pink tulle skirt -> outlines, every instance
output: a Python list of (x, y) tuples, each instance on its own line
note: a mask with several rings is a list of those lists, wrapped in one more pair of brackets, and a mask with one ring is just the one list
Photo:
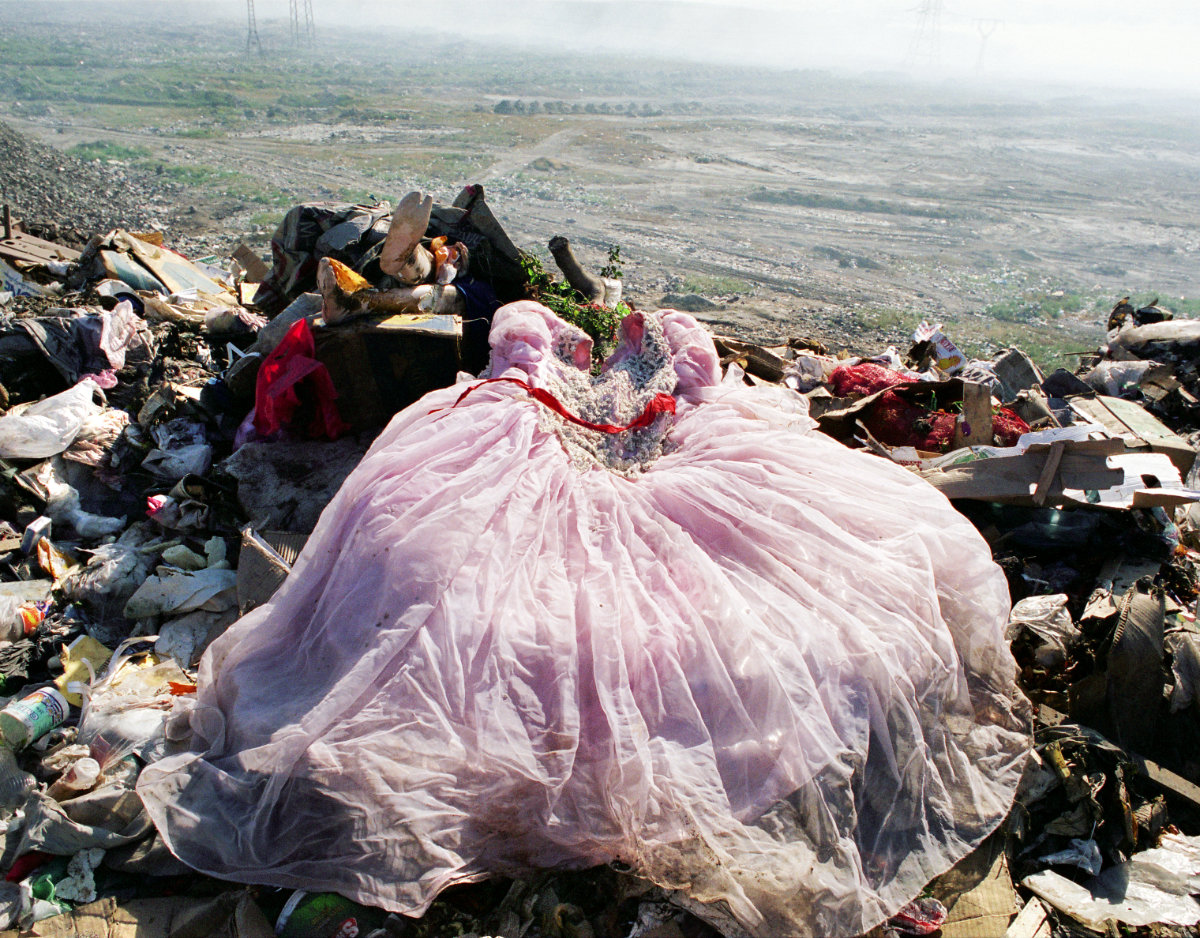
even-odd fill
[[(396, 416), (331, 503), (282, 589), (213, 644), (201, 663), (190, 750), (145, 768), (138, 789), (171, 850), (196, 869), (234, 880), (335, 891), (362, 902), (417, 915), (447, 886), (496, 874), (617, 862), (697, 903), (717, 903), (748, 935), (850, 935), (873, 927), (980, 842), (1007, 814), (1028, 748), (1024, 709), (1003, 635), (1009, 604), (1005, 581), (980, 536), (932, 486), (882, 459), (848, 449), (812, 430), (802, 399), (784, 389), (747, 387), (736, 373), (721, 383), (711, 340), (683, 313), (659, 314), (628, 323), (621, 353), (631, 395), (614, 420), (638, 413), (639, 397), (669, 367), (677, 413), (656, 418), (659, 451), (622, 471), (580, 457), (560, 430), (563, 419), (515, 383), (464, 384), (432, 394)], [(586, 355), (549, 313), (527, 302), (500, 310), (493, 328), (493, 376), (512, 376), (570, 399)]]

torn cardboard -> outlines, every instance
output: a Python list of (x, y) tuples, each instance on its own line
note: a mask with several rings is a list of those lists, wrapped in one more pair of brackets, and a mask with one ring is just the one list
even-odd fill
[(249, 890), (226, 893), (213, 898), (193, 898), (183, 897), (136, 899), (121, 904), (111, 897), (35, 923), (29, 930), (0, 932), (0, 938), (135, 938), (154, 935), (163, 938), (272, 938), (273, 930), (250, 896)]
[(461, 365), (462, 322), (458, 316), (425, 314), (398, 314), (383, 318), (363, 317), (344, 324), (319, 326), (313, 329), (315, 357), (327, 367), (337, 391), (339, 410), (355, 431), (382, 427), (396, 413), (428, 392), (454, 384)]
[(981, 455), (975, 460), (916, 471), (950, 499), (969, 499), (1020, 505), (1061, 507), (1079, 505), (1119, 509), (1175, 506), (1200, 500), (1200, 493), (1185, 488), (1178, 469), (1166, 454), (1130, 451), (1124, 439), (1102, 439), (1094, 440), (1062, 440), (1029, 446), (1025, 451), (1007, 455)]
[(1072, 409), (1086, 419), (1101, 425), (1110, 436), (1125, 440), (1129, 451), (1141, 451), (1166, 454), (1176, 466), (1181, 477), (1186, 477), (1195, 459), (1196, 452), (1184, 439), (1173, 432), (1137, 403), (1120, 398), (1100, 396), (1091, 399), (1074, 399), (1071, 403)]

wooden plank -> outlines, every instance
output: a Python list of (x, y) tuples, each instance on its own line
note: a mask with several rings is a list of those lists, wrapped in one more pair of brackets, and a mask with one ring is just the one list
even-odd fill
[(0, 256), (13, 260), (38, 266), (43, 266), (50, 261), (60, 261), (67, 262), (77, 260), (81, 252), (14, 230), (9, 237), (0, 237)]
[(1043, 931), (1047, 934), (1051, 933), (1047, 922), (1047, 910), (1040, 900), (1036, 896), (1031, 898), (1012, 922), (1005, 933), (1003, 938), (1037, 938)]
[(1056, 440), (1051, 446), (1045, 462), (1036, 484), (1033, 495), (1034, 504), (1039, 507), (1044, 504), (1049, 493), (1050, 487), (1058, 471), (1065, 448), (1065, 442)]
[(976, 445), (991, 445), (993, 441), (993, 426), (991, 404), (991, 392), (986, 386), (971, 382), (962, 382), (962, 414), (955, 420), (954, 449)]
[(1071, 407), (1078, 413), (1101, 424), (1112, 434), (1127, 440), (1132, 447), (1144, 447), (1153, 452), (1160, 452), (1169, 456), (1180, 471), (1181, 476), (1186, 477), (1195, 459), (1195, 452), (1185, 439), (1177, 435), (1146, 410), (1134, 402), (1118, 398), (1100, 396), (1092, 400), (1083, 399), (1073, 400)]

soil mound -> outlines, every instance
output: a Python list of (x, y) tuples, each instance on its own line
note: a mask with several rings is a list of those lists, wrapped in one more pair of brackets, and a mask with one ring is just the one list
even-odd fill
[(162, 228), (173, 201), (178, 197), (177, 186), (148, 173), (137, 171), (129, 167), (82, 161), (51, 147), (34, 142), (0, 120), (0, 201), (10, 204), (14, 217), (22, 219), (26, 231), (63, 243), (83, 243), (93, 233), (119, 227), (135, 230)]

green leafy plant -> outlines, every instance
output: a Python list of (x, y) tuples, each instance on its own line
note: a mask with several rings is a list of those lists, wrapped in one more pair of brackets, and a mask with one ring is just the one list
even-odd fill
[[(621, 319), (632, 311), (626, 304), (620, 303), (613, 309), (589, 302), (566, 282), (554, 279), (545, 269), (539, 258), (527, 253), (522, 253), (521, 266), (526, 278), (528, 295), (544, 305), (565, 321), (583, 330), (593, 341), (593, 370), (597, 369), (600, 363), (614, 349), (617, 328)], [(615, 248), (610, 253), (610, 265), (620, 258), (613, 255), (619, 249)]]
[(608, 252), (608, 263), (600, 269), (600, 276), (615, 279), (621, 279), (623, 276), (622, 262), (619, 245), (612, 245)]

